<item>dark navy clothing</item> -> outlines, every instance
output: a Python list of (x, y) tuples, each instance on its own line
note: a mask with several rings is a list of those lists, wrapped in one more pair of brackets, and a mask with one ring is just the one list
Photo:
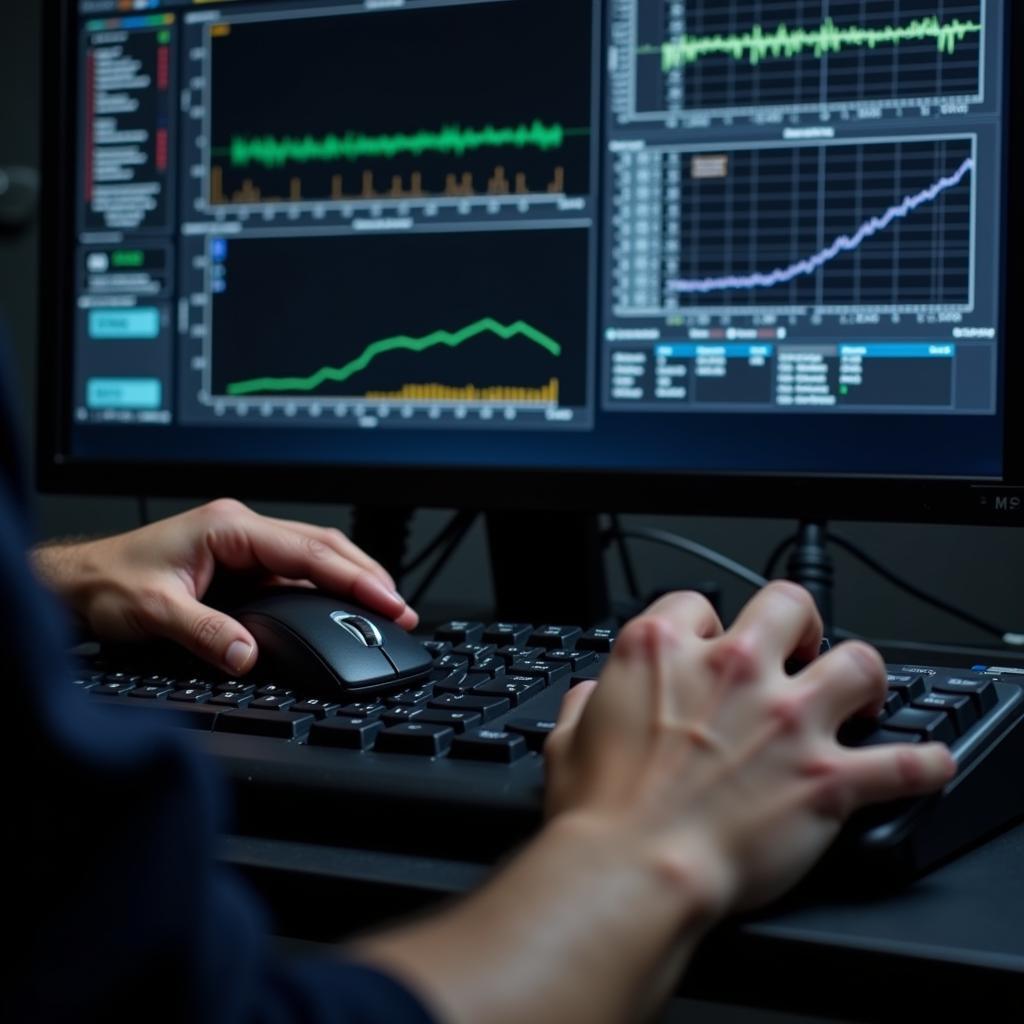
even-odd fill
[(377, 971), (339, 959), (288, 961), (277, 955), (268, 940), (262, 912), (254, 897), (214, 859), (215, 842), (224, 812), (224, 790), (212, 767), (175, 731), (141, 721), (124, 730), (118, 716), (71, 691), (65, 652), (69, 635), (62, 611), (34, 580), (26, 563), (25, 496), (13, 455), (17, 446), (9, 402), (0, 397), (0, 697), (7, 755), (2, 789), (7, 810), (3, 919), (9, 952), (5, 957), (1, 1018), (6, 1022), (187, 1022), (191, 1024), (369, 1024), (430, 1024), (427, 1012), (403, 986)]

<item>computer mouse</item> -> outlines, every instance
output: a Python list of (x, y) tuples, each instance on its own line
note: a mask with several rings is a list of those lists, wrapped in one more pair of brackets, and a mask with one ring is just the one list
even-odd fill
[(259, 646), (257, 673), (314, 695), (329, 697), (375, 693), (407, 685), (412, 686), (428, 677), (433, 662), (425, 647), (392, 621), (321, 591), (297, 588), (272, 591), (230, 611), (252, 634)]

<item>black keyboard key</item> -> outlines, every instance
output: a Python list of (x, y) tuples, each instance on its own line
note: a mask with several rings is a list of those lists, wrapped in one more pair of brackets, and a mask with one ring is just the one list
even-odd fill
[(431, 640), (423, 642), (423, 646), (434, 659), (439, 658), (449, 653), (453, 650), (453, 644), (449, 641), (439, 641)]
[(549, 685), (570, 675), (570, 667), (564, 663), (541, 661), (517, 662), (510, 670), (511, 674), (520, 676), (529, 675), (544, 679), (545, 683)]
[(529, 636), (532, 629), (532, 624), (497, 622), (488, 626), (483, 635), (484, 642), (494, 644), (498, 646), (516, 646), (524, 642)]
[(472, 668), (482, 659), (493, 656), (496, 650), (496, 645), (492, 644), (476, 643), (466, 643), (456, 646), (452, 653), (456, 656), (464, 656), (469, 658)]
[(340, 706), (336, 703), (320, 698), (302, 700), (293, 705), (290, 710), (296, 713), (312, 714), (316, 719), (321, 720), (334, 715), (338, 711)]
[(72, 679), (72, 685), (83, 692), (87, 692), (102, 684), (102, 675), (95, 674), (84, 674), (76, 676)]
[(573, 651), (562, 649), (554, 649), (546, 652), (541, 660), (565, 664), (573, 670), (579, 670), (597, 661), (597, 655), (591, 651)]
[(587, 650), (605, 653), (610, 652), (614, 644), (615, 636), (615, 631), (608, 628), (594, 628), (582, 634), (577, 640), (575, 646), (577, 650)]
[(923, 742), (922, 736), (916, 733), (891, 731), (883, 728), (878, 728), (868, 732), (855, 743), (847, 745), (859, 747), (866, 747), (898, 743), (918, 743)]
[(932, 692), (914, 702), (913, 707), (924, 710), (943, 711), (950, 715), (954, 723), (957, 735), (962, 735), (979, 719), (979, 714), (970, 697)]
[(575, 626), (553, 625), (545, 625), (534, 631), (529, 638), (530, 645), (543, 647), (547, 649), (571, 649), (575, 647), (575, 642), (582, 634), (582, 629)]
[(217, 692), (211, 700), (210, 703), (219, 707), (231, 709), (241, 709), (247, 707), (253, 698), (251, 694), (241, 694), (229, 692)]
[(205, 704), (193, 705), (178, 703), (174, 704), (161, 700), (156, 701), (132, 700), (129, 695), (105, 699), (102, 703), (103, 707), (128, 708), (132, 714), (141, 717), (148, 716), (152, 719), (179, 728), (185, 728), (201, 731), (210, 731), (222, 710)]
[(114, 697), (123, 695), (128, 693), (135, 688), (136, 683), (127, 679), (119, 681), (111, 681), (105, 678), (105, 681), (92, 688), (89, 692), (94, 695), (109, 697)]
[(491, 656), (478, 660), (472, 667), (472, 672), (481, 674), (485, 674), (491, 678), (497, 678), (504, 674), (507, 666), (504, 660), (496, 656)]
[(256, 688), (256, 696), (263, 697), (274, 696), (295, 698), (295, 691), (278, 684), (267, 684)]
[(434, 695), (433, 685), (426, 685), (418, 688), (405, 690), (386, 698), (386, 702), (389, 707), (411, 707), (424, 704)]
[(106, 672), (103, 677), (104, 683), (111, 684), (129, 684), (132, 686), (138, 685), (141, 680), (140, 676), (136, 674), (120, 671)]
[(439, 678), (442, 673), (459, 670), (468, 671), (470, 667), (470, 661), (469, 657), (462, 655), (449, 654), (440, 658), (435, 662), (431, 673), (433, 678)]
[(589, 682), (597, 679), (597, 675), (593, 668), (592, 669), (583, 671), (579, 673), (574, 673), (571, 677), (569, 687), (570, 689), (584, 682)]
[(199, 704), (208, 702), (212, 695), (212, 691), (208, 689), (192, 687), (178, 690), (172, 693), (168, 699), (177, 703), (192, 704)]
[(540, 660), (543, 656), (545, 648), (536, 646), (507, 645), (497, 650), (496, 656), (509, 665), (524, 661)]
[(887, 677), (889, 689), (898, 692), (906, 704), (918, 699), (925, 694), (926, 688), (924, 680), (920, 674), (896, 673), (888, 673)]
[(422, 714), (425, 709), (423, 705), (412, 707), (405, 707), (393, 708), (386, 711), (380, 716), (383, 723), (390, 726), (401, 724), (417, 717)]
[(154, 700), (161, 699), (166, 697), (173, 693), (173, 688), (167, 684), (157, 685), (152, 685), (139, 686), (128, 693), (131, 698)]
[(979, 713), (984, 715), (997, 704), (997, 696), (995, 687), (991, 680), (951, 677), (935, 683), (934, 691), (940, 693), (966, 696), (970, 697)]
[(213, 688), (219, 693), (230, 693), (245, 696), (250, 696), (254, 694), (256, 688), (254, 684), (241, 682), (236, 680), (229, 680), (216, 683)]
[(434, 681), (432, 685), (436, 694), (449, 693), (468, 692), (481, 682), (490, 677), (479, 673), (470, 673), (464, 670), (456, 670)]
[(429, 707), (445, 710), (471, 710), (481, 714), (484, 722), (488, 722), (510, 710), (510, 699), (503, 697), (490, 696), (473, 694), (445, 694), (430, 701)]
[(294, 696), (291, 695), (291, 691), (287, 691), (287, 695), (279, 694), (271, 694), (254, 699), (250, 705), (250, 709), (254, 710), (277, 711), (282, 711), (291, 707), (295, 702)]
[(481, 729), (455, 737), (451, 749), (451, 757), (457, 758), (502, 763), (511, 763), (525, 755), (528, 749), (525, 740), (521, 735), (503, 731)]
[(357, 717), (334, 717), (319, 721), (315, 721), (310, 730), (308, 741), (310, 745), (351, 749), (363, 751), (371, 749), (376, 737), (384, 727), (380, 720)]
[(926, 711), (906, 706), (885, 720), (885, 729), (894, 731), (915, 733), (930, 741), (938, 741), (950, 744), (957, 738), (955, 727), (950, 717), (944, 712)]
[(546, 684), (541, 678), (533, 676), (519, 676), (513, 675), (496, 680), (492, 680), (482, 684), (474, 690), (474, 694), (482, 694), (492, 696), (507, 697), (513, 706), (517, 706), (535, 696), (544, 690)]
[(461, 620), (453, 620), (444, 624), (435, 631), (433, 639), (443, 641), (451, 641), (456, 644), (480, 642), (485, 626), (480, 622)]
[(253, 710), (248, 709), (226, 711), (218, 716), (214, 724), (214, 731), (287, 739), (294, 739), (307, 733), (315, 720), (312, 715), (295, 714), (280, 710)]
[(556, 724), (554, 720), (543, 720), (523, 718), (508, 721), (505, 726), (506, 731), (521, 735), (530, 749), (538, 752), (542, 750), (544, 743)]
[(891, 690), (887, 692), (882, 712), (882, 718), (887, 717), (899, 710), (904, 704), (903, 696), (898, 691)]
[(380, 702), (356, 702), (345, 705), (339, 709), (338, 714), (345, 717), (368, 718), (372, 719), (377, 718), (386, 710), (386, 705)]
[(416, 717), (417, 722), (445, 725), (451, 728), (457, 733), (462, 733), (469, 729), (474, 728), (482, 724), (482, 717), (480, 713), (468, 710), (452, 710), (428, 709)]
[(416, 721), (400, 724), (384, 730), (377, 736), (374, 748), (377, 752), (390, 753), (404, 753), (432, 757), (445, 754), (454, 739), (455, 733), (452, 727), (441, 724)]

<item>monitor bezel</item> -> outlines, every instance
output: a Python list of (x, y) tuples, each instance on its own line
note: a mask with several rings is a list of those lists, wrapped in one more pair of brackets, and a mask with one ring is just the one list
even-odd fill
[[(795, 518), (1010, 525), (1024, 525), (1024, 402), (1012, 402), (1008, 380), (1024, 380), (1024, 345), (1011, 340), (1021, 335), (1024, 316), (1018, 305), (1003, 299), (1002, 396), (1005, 471), (1000, 479), (972, 477), (905, 477), (815, 473), (603, 471), (520, 467), (389, 466), (382, 468), (339, 464), (263, 465), (105, 461), (70, 455), (71, 403), (70, 359), (74, 282), (75, 118), (77, 51), (75, 41), (76, 0), (61, 0), (44, 6), (43, 56), (42, 203), (39, 254), (39, 356), (36, 463), (37, 484), (42, 492), (199, 498), (228, 494), (248, 500), (288, 500), (430, 507), (520, 508)], [(1024, 93), (1024, 12), (1007, 6), (1007, 83), (1010, 99), (1005, 171), (1007, 182), (1024, 181), (1024, 143), (1019, 129)], [(1024, 280), (1024, 257), (1005, 242), (1003, 258), (1007, 282)], [(1024, 191), (1007, 186), (1007, 224), (1024, 223)], [(452, 473), (472, 482), (463, 500), (453, 501)]]

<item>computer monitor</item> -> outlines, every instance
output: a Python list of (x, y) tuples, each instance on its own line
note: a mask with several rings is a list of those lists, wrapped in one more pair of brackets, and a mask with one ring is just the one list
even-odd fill
[(1020, 335), (1021, 114), (1024, 10), (999, 0), (782, 2), (693, 0), (66, 0), (48, 5), (39, 472), (43, 488), (115, 493), (220, 494), (502, 509), (600, 509), (1009, 524), (1024, 522), (1024, 350)]

